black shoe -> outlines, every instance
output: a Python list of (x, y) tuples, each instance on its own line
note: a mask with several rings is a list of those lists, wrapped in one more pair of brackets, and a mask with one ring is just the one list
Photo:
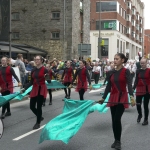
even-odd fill
[(142, 115), (138, 115), (137, 122), (138, 123), (141, 121)]
[(49, 105), (52, 105), (52, 102), (50, 102)]
[(66, 97), (66, 100), (68, 96), (66, 95), (64, 99), (62, 99), (63, 102)]
[(41, 121), (45, 120), (43, 119), (45, 118), (41, 117)]
[(4, 119), (5, 118), (5, 114), (2, 114), (1, 117), (1, 119)]
[(145, 120), (145, 118), (142, 124), (143, 125), (148, 125), (148, 120)]
[(115, 148), (117, 150), (121, 150), (121, 142), (120, 141), (116, 141)]
[(70, 96), (68, 96), (67, 99), (70, 99)]
[(40, 124), (36, 123), (33, 128), (33, 130), (39, 129), (40, 128)]
[(11, 113), (10, 112), (6, 112), (5, 115), (6, 116), (11, 116)]
[(45, 105), (45, 103), (43, 103), (43, 108)]
[(112, 143), (111, 148), (115, 148), (116, 143), (116, 139), (113, 144)]

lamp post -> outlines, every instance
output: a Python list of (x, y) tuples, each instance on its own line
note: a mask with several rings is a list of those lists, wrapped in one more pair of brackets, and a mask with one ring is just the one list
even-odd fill
[(99, 0), (99, 32), (98, 45), (98, 56), (100, 60), (101, 58), (101, 44), (100, 46), (101, 40), (101, 34), (100, 36), (101, 32), (100, 33), (101, 29), (101, 20), (100, 22), (101, 18), (101, 0)]
[(11, 58), (11, 0), (9, 1), (10, 5), (9, 3), (10, 7), (10, 9), (9, 7), (10, 12), (9, 16), (10, 14), (9, 18), (10, 16), (9, 21), (10, 21), (9, 26), (9, 58)]

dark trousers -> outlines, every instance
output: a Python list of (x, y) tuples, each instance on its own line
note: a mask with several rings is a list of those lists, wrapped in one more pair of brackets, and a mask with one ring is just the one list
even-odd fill
[(84, 100), (84, 96), (85, 90), (84, 89), (80, 89), (79, 92), (79, 94), (80, 100)]
[[(4, 114), (7, 108), (7, 112), (10, 112), (10, 102), (7, 102), (6, 104), (2, 106), (2, 114)], [(3, 97), (4, 96), (11, 94), (10, 93), (10, 91), (6, 91), (1, 93)]]
[[(52, 102), (52, 89), (48, 89), (50, 102)], [(46, 101), (46, 97), (43, 102), (44, 105)]]
[[(142, 99), (144, 98), (143, 102), (144, 104), (144, 108), (145, 120), (149, 119), (148, 118), (149, 112), (149, 106), (148, 108), (149, 102), (150, 94), (146, 93), (148, 94), (137, 96), (136, 97), (136, 102), (142, 104)], [(137, 105), (137, 108), (138, 114), (142, 116), (142, 110), (141, 105)]]
[[(36, 123), (40, 124), (42, 115), (42, 105), (45, 98), (42, 96), (38, 94), (39, 95), (30, 99), (30, 108), (32, 111), (37, 117), (37, 122)], [(36, 105), (37, 103), (37, 107), (36, 109)]]
[[(64, 89), (66, 96), (69, 96), (69, 98), (71, 94), (71, 90), (72, 89), (68, 88), (68, 92), (67, 93), (67, 88), (64, 88)], [(68, 82), (63, 84), (65, 85), (63, 86), (67, 86), (67, 87), (72, 83)]]
[(98, 72), (98, 74), (94, 73), (94, 76), (95, 84), (98, 84), (99, 79), (100, 75)]
[(112, 120), (112, 126), (115, 140), (116, 140), (120, 141), (121, 139), (122, 127), (121, 122), (121, 118), (123, 114), (125, 109), (123, 105), (124, 104), (120, 104), (110, 107)]

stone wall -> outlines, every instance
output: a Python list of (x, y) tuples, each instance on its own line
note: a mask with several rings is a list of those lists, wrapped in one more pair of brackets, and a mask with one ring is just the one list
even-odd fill
[[(20, 39), (18, 40), (13, 40), (14, 43), (19, 43), (26, 44), (40, 48), (48, 51), (48, 55), (49, 55), (51, 59), (55, 57), (59, 59), (66, 59), (77, 58), (78, 54), (77, 55), (78, 49), (78, 44), (80, 44), (80, 0), (66, 0), (66, 3), (65, 14), (64, 13), (64, 0), (26, 0), (26, 2), (23, 0), (12, 0), (12, 12), (19, 12), (20, 14), (20, 20), (18, 21), (12, 21), (12, 32), (19, 32), (20, 34)], [(89, 40), (89, 36), (90, 32), (88, 29), (88, 23), (89, 21), (86, 22), (86, 18), (88, 18), (90, 14), (90, 12), (88, 15), (86, 14), (84, 22), (85, 22), (84, 35), (84, 41), (86, 44)], [(58, 40), (52, 40), (51, 37), (51, 32), (56, 30), (60, 31), (60, 39)], [(51, 17), (51, 12), (53, 11), (60, 11), (60, 20), (52, 20)], [(64, 37), (64, 15), (65, 15), (65, 38)], [(89, 9), (85, 11), (87, 13)], [(87, 3), (86, 0), (85, 3)], [(89, 4), (90, 0), (88, 3)], [(86, 4), (85, 7), (87, 6)]]

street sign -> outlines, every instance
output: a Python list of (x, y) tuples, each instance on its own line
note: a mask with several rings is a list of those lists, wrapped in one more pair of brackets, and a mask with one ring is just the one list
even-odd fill
[(91, 55), (91, 44), (78, 44), (78, 53), (80, 56), (84, 56)]

